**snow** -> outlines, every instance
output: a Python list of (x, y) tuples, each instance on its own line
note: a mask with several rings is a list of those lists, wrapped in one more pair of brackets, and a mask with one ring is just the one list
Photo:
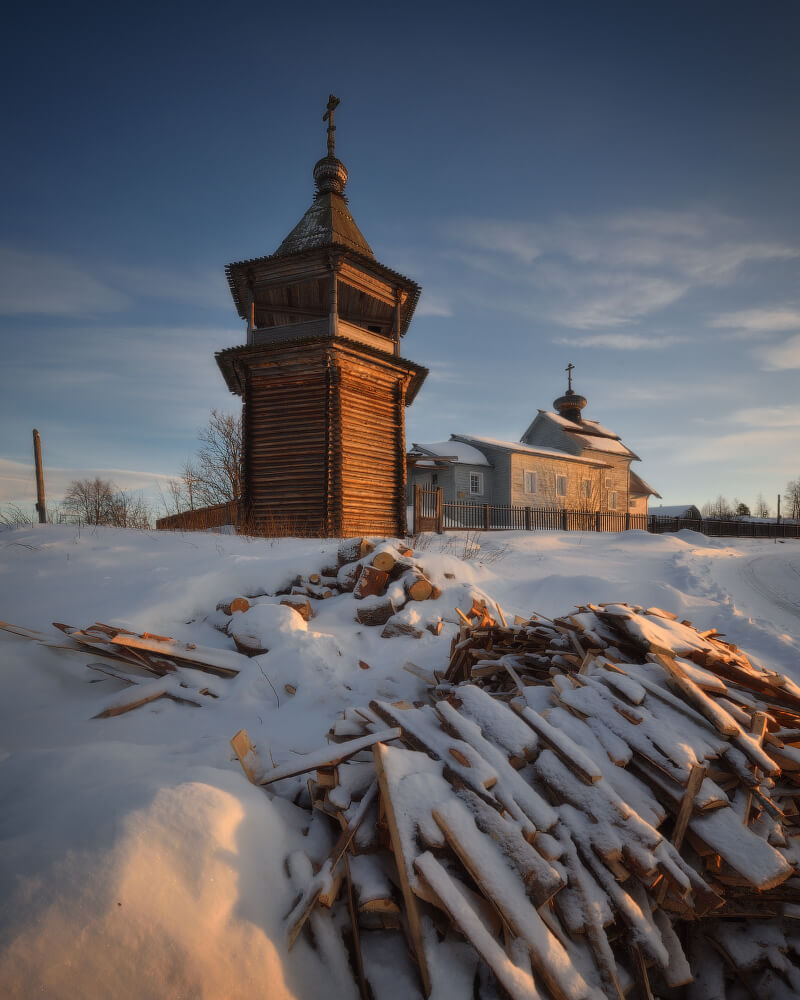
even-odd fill
[(558, 449), (547, 447), (532, 446), (517, 442), (513, 442), (481, 436), (469, 435), (458, 435), (463, 440), (475, 443), (478, 447), (482, 444), (519, 453), (537, 455), (604, 467), (606, 467), (607, 463), (594, 459), (578, 456)]
[[(422, 444), (414, 442), (412, 446), (413, 450), (420, 451), (435, 456), (455, 457), (455, 464), (466, 464), (484, 466), (488, 466), (489, 462), (479, 450), (463, 442), (452, 440), (448, 441)], [(416, 463), (421, 466), (424, 463)]]
[[(271, 541), (205, 534), (160, 533), (39, 525), (0, 531), (0, 619), (40, 631), (58, 647), (66, 638), (50, 626), (55, 620), (82, 628), (99, 621), (236, 654), (215, 605), (235, 594), (256, 595), (252, 617), (287, 614), (296, 628), (259, 626), (270, 652), (241, 662), (239, 675), (222, 679), (181, 666), (168, 688), (203, 703), (199, 709), (162, 698), (119, 717), (94, 719), (110, 702), (140, 690), (86, 667), (100, 652), (59, 649), (0, 631), (0, 972), (3, 996), (138, 1000), (171, 996), (237, 1000), (267, 991), (270, 997), (312, 1000), (349, 995), (344, 958), (326, 911), (311, 916), (317, 948), (302, 933), (291, 953), (285, 949), (285, 919), (303, 889), (290, 880), (283, 863), (295, 851), (320, 864), (332, 846), (325, 818), (294, 807), (291, 799), (305, 779), (288, 777), (273, 793), (249, 784), (228, 744), (233, 734), (246, 727), (265, 768), (298, 760), (325, 747), (326, 733), (345, 709), (374, 702), (416, 701), (424, 692), (424, 682), (403, 665), (442, 672), (457, 628), (454, 606), (469, 607), (468, 594), (486, 593), (508, 614), (559, 616), (575, 605), (614, 601), (661, 607), (705, 630), (715, 626), (762, 667), (800, 680), (800, 599), (793, 584), (800, 569), (800, 542), (710, 538), (688, 531), (668, 535), (510, 532), (484, 534), (475, 558), (466, 560), (460, 535), (423, 537), (416, 554), (444, 594), (418, 610), (446, 619), (441, 637), (387, 639), (354, 621), (352, 595), (310, 601), (315, 615), (307, 625), (272, 594), (336, 561), (336, 542), (308, 539)], [(654, 799), (633, 800), (631, 776), (609, 758), (639, 726), (629, 725), (591, 683), (593, 719), (588, 725), (571, 716), (561, 733), (585, 748), (594, 732), (593, 761), (605, 780), (590, 787), (572, 777), (549, 750), (539, 758), (547, 778), (565, 790), (576, 812), (591, 804), (604, 823), (603, 837), (634, 821), (644, 850), (659, 808)], [(760, 880), (780, 876), (784, 858), (760, 837), (735, 835), (717, 811), (691, 820), (698, 832)], [(679, 710), (684, 727), (693, 714), (675, 707), (662, 670), (651, 664), (616, 686), (618, 696), (641, 696), (663, 731), (650, 733), (646, 749), (655, 756)], [(519, 757), (535, 747), (534, 733), (517, 728), (498, 741), (491, 704), (467, 694), (458, 712)], [(432, 799), (452, 793), (437, 764), (425, 757), (404, 782), (432, 787)], [(397, 973), (383, 975), (381, 1000), (414, 996), (417, 988), (398, 959)], [(388, 965), (398, 938), (370, 934), (364, 959), (370, 969)], [(689, 996), (715, 997), (720, 972), (710, 958)], [(560, 725), (551, 687), (530, 706)], [(697, 715), (696, 735), (713, 755), (719, 736)], [(566, 847), (560, 838), (539, 834), (535, 843), (551, 857)], [(665, 936), (643, 922), (638, 930), (654, 951)], [(650, 619), (673, 642), (680, 626)], [(750, 760), (732, 746), (728, 754), (746, 771)], [(452, 955), (463, 956), (465, 945), (453, 938)], [(597, 681), (607, 670), (593, 665), (589, 677)], [(432, 842), (441, 837), (439, 828), (425, 829)], [(208, 685), (218, 698), (196, 697)], [(615, 796), (594, 791), (607, 784)]]

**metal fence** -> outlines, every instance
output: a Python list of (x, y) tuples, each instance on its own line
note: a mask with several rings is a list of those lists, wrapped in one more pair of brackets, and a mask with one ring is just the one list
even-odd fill
[(710, 536), (778, 538), (800, 538), (800, 522), (760, 522), (743, 520), (727, 521), (708, 519), (679, 518), (608, 511), (592, 511), (505, 505), (479, 504), (463, 501), (444, 501), (442, 487), (428, 490), (415, 485), (413, 532), (466, 530), (479, 531), (510, 530), (543, 530), (615, 532), (638, 529), (654, 533), (675, 532), (687, 528)]

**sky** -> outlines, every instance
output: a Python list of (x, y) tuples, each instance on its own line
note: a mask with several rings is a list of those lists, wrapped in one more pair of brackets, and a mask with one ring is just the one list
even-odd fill
[(57, 498), (70, 480), (95, 472), (149, 496), (191, 456), (211, 408), (236, 411), (213, 354), (245, 340), (224, 276), (224, 264), (273, 252), (312, 202), (312, 166), (325, 152), (324, 109), (330, 92), (338, 96), (336, 151), (350, 172), (347, 192), (353, 216), (381, 262), (420, 282), (424, 291), (401, 352), (431, 372), (407, 416), (407, 443), (442, 440), (455, 432), (518, 440), (539, 408), (548, 409), (566, 387), (564, 368), (574, 363), (574, 386), (589, 402), (584, 415), (614, 429), (643, 461), (633, 466), (669, 503), (702, 503), (720, 494), (753, 504), (760, 491), (772, 505), (789, 480), (800, 477), (800, 215), (798, 211), (800, 6), (794, 2), (530, 2), (486, 5), (262, 4), (17, 5), (6, 15), (0, 45), (3, 211), (0, 215), (0, 503), (34, 500), (31, 430), (41, 431), (48, 493)]

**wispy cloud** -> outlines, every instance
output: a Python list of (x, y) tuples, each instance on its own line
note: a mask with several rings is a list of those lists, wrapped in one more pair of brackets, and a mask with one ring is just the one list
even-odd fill
[(416, 316), (423, 317), (451, 317), (453, 313), (452, 307), (449, 299), (445, 296), (440, 294), (425, 292), (422, 297), (419, 305), (416, 310)]
[(775, 407), (755, 407), (747, 408), (737, 411), (730, 415), (729, 420), (736, 423), (747, 424), (752, 427), (773, 428), (800, 427), (800, 404), (795, 404)]
[[(61, 501), (72, 480), (99, 477), (112, 482), (117, 488), (127, 491), (152, 491), (159, 483), (165, 485), (169, 477), (161, 473), (124, 469), (58, 468), (45, 466), (45, 493), (51, 502)], [(0, 503), (27, 503), (36, 501), (35, 471), (32, 464), (0, 458)]]
[(724, 313), (714, 318), (708, 325), (714, 328), (730, 329), (740, 336), (748, 336), (793, 330), (800, 330), (800, 309), (789, 305), (782, 306), (750, 309)]
[(662, 350), (688, 339), (681, 336), (656, 336), (640, 334), (597, 334), (595, 335), (564, 337), (556, 338), (555, 343), (576, 347), (603, 348), (626, 351), (633, 350)]
[(65, 257), (53, 254), (31, 253), (7, 247), (0, 247), (0, 313), (4, 315), (41, 315), (67, 317), (81, 317), (117, 311), (125, 308), (131, 302), (128, 296), (95, 277), (85, 268)]
[[(447, 225), (445, 234), (459, 245), (455, 253), (462, 264), (505, 281), (507, 287), (497, 299), (497, 306), (527, 313), (535, 311), (539, 317), (577, 330), (628, 325), (672, 305), (696, 288), (729, 286), (745, 267), (760, 262), (800, 257), (799, 249), (778, 241), (762, 241), (743, 236), (742, 226), (735, 220), (704, 210), (676, 213), (649, 211), (581, 218), (558, 218), (546, 223), (469, 219)], [(505, 295), (508, 286), (516, 286), (517, 295)]]
[(757, 356), (764, 370), (773, 371), (800, 368), (800, 332), (787, 339), (783, 343), (760, 349)]

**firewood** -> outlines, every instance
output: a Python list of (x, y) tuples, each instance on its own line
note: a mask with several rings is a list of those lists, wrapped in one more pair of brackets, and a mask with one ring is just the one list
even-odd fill
[(295, 596), (292, 596), (281, 599), (280, 604), (291, 608), (299, 614), (306, 622), (310, 621), (313, 616), (313, 610), (307, 597)]
[(353, 538), (344, 540), (340, 543), (337, 554), (338, 561), (340, 567), (346, 564), (362, 559), (370, 553), (375, 547), (374, 543), (365, 538)]
[(367, 564), (362, 569), (356, 584), (353, 590), (353, 598), (360, 599), (370, 596), (378, 596), (382, 595), (388, 581), (388, 574)]
[(443, 622), (441, 618), (439, 618), (434, 621), (426, 623), (425, 628), (435, 636), (439, 636), (441, 634), (443, 626)]
[(379, 549), (370, 559), (370, 565), (376, 569), (388, 573), (394, 568), (396, 561), (395, 551), (391, 548)]
[(369, 626), (373, 626), (384, 625), (398, 610), (389, 598), (383, 598), (379, 602), (367, 604), (366, 606), (360, 605), (356, 608), (355, 617), (359, 624)]
[(362, 562), (345, 563), (340, 569), (337, 576), (337, 582), (340, 590), (344, 592), (352, 592), (361, 575), (363, 564)]
[(409, 637), (417, 639), (422, 638), (423, 632), (411, 624), (406, 622), (392, 622), (391, 620), (386, 623), (381, 633), (381, 638), (404, 637)]
[(423, 575), (421, 571), (415, 568), (406, 572), (401, 578), (404, 589), (410, 600), (417, 601), (423, 601), (429, 599), (433, 591), (433, 584)]
[[(229, 602), (221, 602), (217, 604), (216, 609), (227, 615), (232, 615), (235, 611), (244, 612), (250, 609), (250, 602), (245, 597), (237, 597)], [(147, 637), (158, 638), (149, 634), (145, 634)]]

